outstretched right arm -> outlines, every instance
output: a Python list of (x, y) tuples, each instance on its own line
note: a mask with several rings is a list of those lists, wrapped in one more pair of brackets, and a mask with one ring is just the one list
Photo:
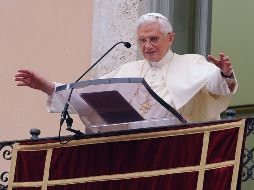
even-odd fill
[[(39, 90), (47, 94), (48, 95), (47, 102), (47, 110), (50, 112), (54, 112), (54, 113), (63, 111), (64, 107), (67, 99), (69, 95), (69, 91), (63, 91), (55, 93), (55, 87), (63, 84), (51, 82), (46, 79), (35, 72), (30, 70), (22, 69), (23, 70), (18, 70), (18, 72), (15, 76), (15, 80), (17, 84), (17, 86), (26, 86), (34, 89)], [(73, 92), (72, 99), (75, 99), (75, 102), (79, 101), (80, 99), (79, 95)], [(69, 113), (75, 113), (73, 109), (69, 106)], [(84, 102), (83, 100), (80, 101)]]
[(17, 86), (26, 86), (35, 89), (40, 90), (45, 93), (49, 95), (53, 95), (51, 94), (53, 93), (55, 88), (55, 84), (54, 83), (47, 80), (38, 74), (33, 71), (27, 70), (18, 70), (18, 72), (15, 76), (15, 81), (17, 82)]

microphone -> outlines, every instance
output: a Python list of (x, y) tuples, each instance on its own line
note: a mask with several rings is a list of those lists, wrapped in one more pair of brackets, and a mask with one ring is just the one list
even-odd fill
[[(99, 59), (89, 68), (74, 82), (76, 82), (80, 81), (87, 73), (103, 59), (107, 54), (119, 44), (125, 44), (123, 45), (127, 48), (130, 48), (131, 46), (132, 45), (128, 42), (126, 42), (120, 41), (122, 42), (118, 42), (111, 47), (107, 52), (102, 55), (100, 59)], [(72, 88), (67, 101), (62, 112), (60, 122), (60, 126), (62, 126), (62, 125), (66, 119), (66, 116), (68, 116), (68, 119), (71, 120), (70, 122), (72, 123), (72, 119), (70, 117), (68, 113), (69, 104), (67, 103), (70, 101), (73, 90), (73, 88)], [(72, 125), (67, 123), (67, 125), (70, 129), (71, 126)]]

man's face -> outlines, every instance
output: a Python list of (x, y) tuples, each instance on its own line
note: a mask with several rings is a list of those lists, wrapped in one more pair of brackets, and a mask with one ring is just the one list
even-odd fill
[(140, 49), (145, 59), (149, 61), (150, 62), (155, 62), (159, 61), (164, 57), (173, 41), (174, 34), (172, 33), (166, 34), (168, 35), (163, 34), (160, 30), (160, 26), (158, 22), (153, 22), (155, 23), (142, 24), (144, 25), (139, 26), (137, 31), (138, 43), (140, 45)]

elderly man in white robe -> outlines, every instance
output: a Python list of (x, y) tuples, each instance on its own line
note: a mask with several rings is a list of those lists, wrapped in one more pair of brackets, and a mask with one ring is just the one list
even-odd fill
[[(166, 17), (158, 13), (148, 13), (139, 18), (137, 26), (137, 40), (144, 59), (126, 64), (122, 66), (118, 69), (102, 77), (103, 78), (109, 78), (140, 77), (144, 78), (149, 85), (157, 95), (174, 108), (189, 122), (199, 122), (220, 119), (220, 113), (224, 111), (228, 106), (231, 98), (237, 89), (237, 82), (235, 78), (229, 57), (220, 52), (218, 59), (210, 55), (208, 57), (209, 63), (202, 55), (192, 54), (179, 55), (172, 52), (171, 47), (175, 37), (171, 24)], [(56, 83), (48, 81), (35, 72), (28, 70), (19, 70), (15, 78), (18, 86), (26, 86), (40, 90), (48, 95), (48, 105), (49, 111), (54, 112), (63, 110), (58, 110), (60, 102), (58, 95), (55, 91)]]

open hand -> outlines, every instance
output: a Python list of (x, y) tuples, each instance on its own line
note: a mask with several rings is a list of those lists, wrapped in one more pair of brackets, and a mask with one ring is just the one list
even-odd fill
[(26, 86), (35, 89), (40, 90), (44, 92), (49, 95), (50, 95), (53, 93), (54, 89), (55, 88), (53, 83), (48, 81), (44, 78), (38, 74), (32, 71), (28, 70), (18, 70), (18, 74), (15, 75), (15, 81), (17, 82), (17, 86)]
[(208, 60), (215, 64), (216, 66), (220, 68), (222, 72), (225, 76), (229, 76), (231, 75), (233, 71), (232, 67), (231, 62), (228, 56), (225, 56), (224, 53), (219, 53), (219, 59), (218, 59), (211, 55), (208, 55)]

